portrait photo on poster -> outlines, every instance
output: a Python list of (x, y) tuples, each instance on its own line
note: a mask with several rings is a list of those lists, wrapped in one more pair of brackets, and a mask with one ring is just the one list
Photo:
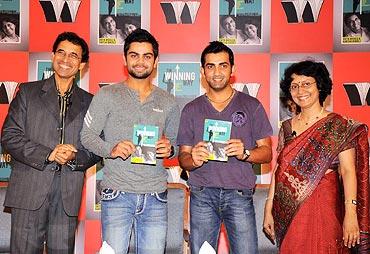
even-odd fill
[(28, 49), (28, 18), (29, 14), (28, 9), (28, 1), (24, 0), (0, 0), (0, 50), (24, 50)]
[(126, 38), (129, 34), (138, 28), (143, 28), (147, 30), (150, 18), (149, 14), (150, 12), (150, 1), (146, 0), (129, 1), (111, 0), (98, 0), (91, 3), (90, 23), (91, 23), (90, 29), (91, 37), (91, 47), (93, 51), (121, 52)]
[(342, 0), (340, 1), (334, 1), (334, 12), (342, 14), (340, 15), (334, 15), (334, 49), (337, 51), (370, 51), (370, 0)]
[(342, 25), (343, 29), (342, 34), (342, 44), (370, 44), (370, 35), (369, 31), (370, 25), (370, 1), (359, 1), (353, 0), (351, 1), (343, 1), (343, 14)]
[(217, 0), (211, 0), (211, 39), (220, 41), (229, 46), (236, 52), (241, 52), (268, 51), (270, 43), (270, 27), (268, 26), (270, 18), (270, 2), (263, 0), (259, 1)]

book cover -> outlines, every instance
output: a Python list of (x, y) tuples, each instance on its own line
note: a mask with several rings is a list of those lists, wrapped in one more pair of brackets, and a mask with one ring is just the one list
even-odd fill
[(208, 160), (223, 161), (228, 161), (228, 156), (226, 155), (225, 148), (227, 142), (230, 138), (231, 130), (231, 122), (227, 121), (216, 120), (210, 119), (205, 119), (203, 136), (203, 140), (207, 143), (207, 149), (210, 154)]
[(133, 138), (132, 140), (136, 148), (135, 152), (131, 155), (131, 163), (147, 164), (156, 165), (156, 151), (155, 144), (159, 138), (159, 129), (157, 126), (136, 124), (133, 128)]

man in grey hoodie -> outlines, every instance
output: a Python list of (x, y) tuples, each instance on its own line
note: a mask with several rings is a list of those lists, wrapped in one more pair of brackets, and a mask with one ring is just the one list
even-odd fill
[[(137, 141), (133, 142), (134, 125), (154, 126), (158, 127), (159, 139), (155, 144), (156, 159), (168, 158), (175, 154), (174, 147), (179, 121), (179, 110), (174, 97), (151, 83), (151, 75), (158, 63), (158, 42), (150, 33), (142, 29), (137, 29), (126, 38), (124, 49), (124, 61), (128, 71), (128, 77), (126, 81), (101, 88), (94, 98), (86, 114), (81, 136), (82, 144), (89, 150), (105, 158), (105, 164), (103, 169), (102, 192), (102, 212), (101, 216), (103, 239), (118, 253), (127, 253), (131, 231), (134, 227), (136, 239), (136, 250), (140, 253), (163, 253), (165, 247), (167, 223), (167, 172), (159, 161), (154, 165), (131, 163)], [(99, 136), (103, 130), (104, 138)]]

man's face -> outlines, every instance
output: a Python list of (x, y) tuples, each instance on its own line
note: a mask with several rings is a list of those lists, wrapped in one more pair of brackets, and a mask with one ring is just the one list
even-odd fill
[(4, 32), (7, 36), (11, 36), (15, 34), (15, 24), (14, 24), (11, 22), (3, 21), (2, 24), (2, 28)]
[(257, 27), (255, 25), (251, 24), (245, 24), (244, 29), (244, 33), (246, 34), (248, 38), (256, 38), (257, 36)]
[(349, 17), (347, 23), (348, 21), (349, 27), (353, 32), (357, 33), (361, 31), (361, 21), (357, 15), (353, 15)]
[(155, 59), (152, 45), (147, 42), (132, 42), (127, 52), (127, 56), (124, 58), (126, 66), (127, 66), (128, 72), (131, 76), (137, 79), (145, 79), (149, 77), (157, 66), (158, 59), (159, 58)]
[(55, 53), (52, 54), (52, 66), (54, 70), (56, 77), (63, 79), (67, 79), (74, 78), (78, 71), (84, 67), (85, 63), (81, 63), (82, 53), (82, 49), (80, 45), (76, 45), (66, 40), (61, 42), (60, 42), (57, 48)]
[(205, 64), (202, 68), (202, 72), (210, 88), (216, 91), (221, 91), (229, 85), (231, 75), (234, 73), (234, 66), (232, 67), (230, 63), (228, 53), (224, 52), (220, 52), (218, 53), (210, 53), (205, 56)]
[(116, 31), (116, 23), (114, 19), (110, 16), (109, 16), (104, 19), (104, 28), (106, 29), (107, 33), (112, 34)]
[(232, 17), (227, 17), (223, 22), (223, 27), (227, 33), (232, 35), (233, 34), (234, 34), (236, 30), (236, 26), (235, 22)]

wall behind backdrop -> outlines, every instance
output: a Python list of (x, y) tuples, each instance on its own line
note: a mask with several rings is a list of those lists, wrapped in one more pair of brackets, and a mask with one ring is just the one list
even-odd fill
[[(0, 125), (1, 127), (18, 83), (46, 78), (53, 74), (50, 64), (52, 45), (57, 35), (64, 31), (74, 31), (89, 43), (91, 52), (89, 66), (78, 76), (78, 85), (94, 94), (101, 86), (124, 80), (127, 75), (122, 58), (123, 41), (129, 32), (138, 27), (148, 29), (160, 43), (160, 63), (152, 82), (176, 96), (181, 108), (189, 101), (205, 92), (207, 88), (200, 76), (200, 53), (210, 40), (219, 40), (229, 45), (235, 52), (236, 75), (232, 80), (234, 88), (258, 98), (262, 103), (270, 118), (274, 131), (273, 139), (276, 144), (279, 123), (294, 114), (280, 93), (279, 82), (284, 69), (292, 63), (306, 59), (312, 59), (324, 62), (331, 73), (334, 83), (332, 95), (326, 102), (326, 108), (370, 125), (370, 7), (370, 0), (283, 0), (212, 0), (190, 1), (130, 0), (39, 0), (0, 0), (0, 109)], [(76, 253), (96, 253), (100, 245), (100, 210), (98, 188), (102, 177), (101, 166), (97, 165), (87, 172), (86, 182), (76, 242)], [(9, 164), (11, 158), (5, 151), (1, 151), (0, 170), (0, 181), (7, 181), (11, 170)], [(260, 184), (269, 184), (271, 165), (259, 165), (254, 168)], [(167, 161), (166, 166), (177, 166), (177, 161)], [(107, 24), (107, 20), (113, 20), (116, 30)], [(5, 27), (9, 22), (15, 25), (10, 30)]]

